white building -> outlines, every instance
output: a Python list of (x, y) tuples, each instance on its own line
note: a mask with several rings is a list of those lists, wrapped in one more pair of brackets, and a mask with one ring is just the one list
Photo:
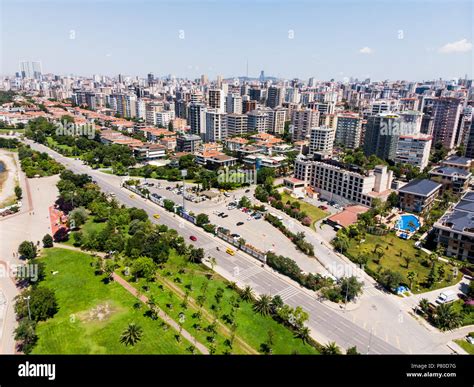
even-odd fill
[(195, 134), (200, 136), (204, 138), (206, 131), (206, 106), (202, 103), (191, 103), (188, 108), (189, 108), (188, 113), (188, 123), (191, 129), (191, 134)]
[(322, 198), (344, 204), (355, 203), (371, 206), (372, 200), (376, 198), (385, 201), (391, 192), (391, 185), (393, 177), (393, 173), (387, 169), (387, 166), (376, 166), (373, 170), (369, 171), (365, 174), (347, 170), (342, 168), (335, 162), (330, 162), (312, 161), (303, 156), (299, 156), (295, 161), (294, 178), (302, 180), (317, 192)]
[(227, 95), (226, 104), (226, 112), (230, 114), (242, 114), (242, 97), (238, 94), (233, 93)]
[(283, 134), (284, 132), (286, 117), (286, 109), (276, 109), (268, 112), (269, 118), (269, 127), (270, 127), (269, 131), (274, 134)]
[(248, 127), (248, 119), (247, 115), (243, 114), (227, 114), (226, 119), (227, 135), (230, 137), (241, 136), (247, 133)]
[(415, 135), (408, 135), (400, 136), (397, 146), (396, 156), (394, 161), (398, 163), (409, 164), (418, 167), (421, 171), (428, 166), (430, 151), (432, 143), (432, 136), (421, 134), (417, 134)]
[(319, 127), (311, 128), (310, 133), (310, 140), (309, 149), (311, 154), (318, 152), (328, 154), (332, 153), (335, 137), (335, 130), (332, 128), (322, 126), (324, 127)]
[(222, 141), (227, 138), (226, 119), (225, 114), (220, 112), (215, 109), (209, 109), (206, 113), (206, 132), (205, 137), (207, 142), (213, 142)]
[(253, 132), (255, 131), (259, 133), (268, 132), (269, 122), (268, 112), (261, 110), (254, 110), (247, 113), (248, 119), (248, 131)]

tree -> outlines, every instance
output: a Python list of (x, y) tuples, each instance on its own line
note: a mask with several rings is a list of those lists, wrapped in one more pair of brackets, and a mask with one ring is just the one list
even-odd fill
[(143, 335), (143, 331), (142, 328), (134, 323), (129, 323), (128, 326), (122, 333), (120, 340), (121, 343), (126, 345), (126, 346), (130, 345), (133, 346), (140, 341)]
[(31, 313), (31, 320), (36, 321), (43, 321), (53, 316), (57, 312), (58, 307), (54, 291), (45, 287), (38, 286), (36, 287), (32, 287), (25, 290), (17, 296), (15, 298), (15, 311), (18, 318), (29, 318)]
[(155, 273), (156, 269), (156, 265), (152, 258), (146, 257), (140, 257), (135, 260), (131, 266), (131, 273), (136, 279), (141, 278), (151, 279)]
[(248, 197), (244, 196), (243, 195), (239, 201), (239, 207), (243, 208), (247, 208), (251, 207), (251, 202)]
[(86, 222), (88, 215), (86, 209), (83, 207), (79, 207), (70, 212), (68, 220), (70, 228), (74, 229), (78, 228)]
[(446, 330), (450, 330), (454, 329), (458, 327), (462, 324), (462, 317), (459, 312), (453, 309), (453, 305), (446, 303), (440, 305), (436, 307), (434, 314), (434, 321), (436, 326), (440, 329), (444, 331)]
[(47, 234), (43, 237), (42, 241), (44, 249), (45, 248), (49, 248), (53, 247), (53, 239), (51, 235), (49, 234)]
[(321, 348), (321, 353), (325, 355), (337, 355), (341, 354), (341, 350), (340, 349), (335, 342), (330, 342)]
[(336, 249), (342, 253), (344, 253), (349, 247), (349, 241), (346, 235), (342, 234), (337, 236), (336, 237), (333, 241), (333, 244)]
[(31, 352), (39, 337), (36, 334), (36, 322), (32, 321), (27, 318), (24, 318), (20, 320), (18, 327), (15, 330), (15, 334), (14, 339), (20, 343), (20, 348), (23, 353), (28, 354)]
[(272, 299), (271, 304), (272, 312), (274, 313), (278, 312), (276, 311), (282, 307), (283, 307), (284, 303), (280, 295), (275, 295)]
[(413, 258), (411, 256), (407, 255), (408, 256), (404, 256), (403, 258), (405, 262), (405, 268), (407, 269), (409, 268), (409, 264), (412, 262)]
[(272, 300), (271, 296), (263, 294), (255, 302), (253, 308), (255, 312), (259, 313), (264, 316), (266, 316), (270, 314), (272, 310), (271, 304)]
[(397, 288), (403, 280), (403, 276), (398, 272), (394, 271), (389, 270), (391, 269), (387, 269), (382, 272), (382, 273), (380, 277), (380, 282), (388, 289), (393, 290)]
[(23, 241), (20, 245), (18, 251), (21, 257), (25, 259), (32, 259), (36, 257), (37, 253), (37, 249), (33, 242), (29, 241)]
[(302, 343), (308, 343), (310, 339), (310, 329), (307, 327), (302, 327), (298, 329), (295, 334), (295, 337), (300, 339), (304, 342)]
[(343, 297), (348, 301), (352, 301), (355, 298), (362, 293), (363, 284), (364, 283), (357, 280), (357, 277), (353, 276), (345, 278), (343, 278), (340, 283), (340, 292)]
[(197, 263), (201, 263), (205, 256), (205, 252), (204, 252), (203, 248), (196, 248), (198, 249), (192, 248), (189, 254), (188, 259), (190, 262)]
[(399, 198), (396, 192), (394, 191), (388, 196), (387, 200), (387, 204), (392, 207), (397, 207), (399, 202)]
[(409, 286), (411, 290), (412, 288), (413, 284), (417, 276), (416, 272), (412, 271), (411, 271), (407, 274), (407, 278), (409, 282)]
[(248, 302), (252, 301), (254, 297), (252, 288), (251, 287), (247, 285), (241, 292), (240, 295), (241, 299)]
[(422, 311), (424, 313), (428, 313), (430, 307), (430, 303), (428, 299), (424, 298), (422, 298), (419, 302), (418, 306)]
[(21, 187), (17, 185), (14, 189), (15, 193), (16, 196), (18, 200), (21, 200), (22, 198), (22, 191)]
[(196, 225), (199, 227), (201, 227), (210, 222), (209, 219), (208, 215), (203, 213), (201, 213), (197, 215), (196, 220)]
[(346, 352), (347, 355), (359, 355), (361, 354), (357, 351), (357, 347), (355, 346), (351, 346), (353, 347), (348, 348)]

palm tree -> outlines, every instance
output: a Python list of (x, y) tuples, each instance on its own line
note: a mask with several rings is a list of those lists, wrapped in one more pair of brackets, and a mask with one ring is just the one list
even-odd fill
[(253, 291), (251, 287), (247, 285), (241, 292), (240, 297), (241, 295), (242, 300), (250, 302), (254, 298)]
[(267, 295), (261, 295), (258, 300), (255, 301), (253, 308), (255, 312), (259, 313), (264, 316), (266, 316), (270, 314), (272, 310), (271, 303), (272, 305), (272, 300), (271, 296)]
[(340, 349), (335, 342), (331, 342), (322, 347), (321, 352), (322, 354), (327, 355), (337, 355), (341, 354), (341, 350)]
[(283, 308), (284, 303), (280, 295), (275, 295), (272, 299), (271, 304), (273, 314), (274, 313), (276, 313), (282, 306)]
[(133, 346), (142, 339), (143, 332), (142, 328), (134, 323), (129, 323), (127, 329), (124, 330), (121, 336), (120, 341), (122, 343), (128, 346), (129, 345)]
[(300, 338), (303, 342), (304, 343), (308, 343), (310, 339), (310, 329), (307, 327), (301, 327), (300, 330), (299, 328), (295, 334), (295, 338)]
[(422, 298), (419, 303), (418, 305), (421, 310), (425, 313), (427, 313), (429, 309), (430, 304), (428, 299), (424, 298)]
[(451, 330), (456, 328), (460, 326), (462, 322), (462, 318), (460, 314), (452, 308), (452, 304), (441, 304), (436, 308), (434, 318), (435, 324), (439, 329), (443, 330)]
[(407, 278), (409, 282), (410, 288), (411, 290), (414, 280), (416, 279), (417, 275), (415, 272), (411, 271), (407, 274)]

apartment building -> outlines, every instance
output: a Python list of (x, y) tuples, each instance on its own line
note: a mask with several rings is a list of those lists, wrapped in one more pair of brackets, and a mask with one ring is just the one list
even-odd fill
[(421, 171), (428, 166), (430, 151), (432, 144), (432, 136), (421, 134), (416, 135), (404, 135), (400, 136), (398, 141), (396, 155), (394, 160), (396, 163), (409, 164), (419, 168)]
[(332, 153), (335, 137), (336, 132), (334, 128), (326, 127), (321, 127), (311, 128), (310, 133), (310, 138), (309, 149), (311, 154), (318, 152), (328, 154)]
[(248, 120), (247, 124), (249, 133), (250, 132), (267, 133), (269, 126), (269, 121), (268, 112), (261, 110), (253, 110), (247, 114)]
[(467, 191), (468, 189), (471, 178), (472, 175), (470, 171), (449, 166), (442, 166), (444, 165), (432, 169), (429, 173), (430, 179), (437, 182), (442, 184), (441, 193), (447, 190), (449, 190), (457, 194), (461, 194)]
[(433, 126), (433, 135), (435, 144), (440, 142), (448, 149), (454, 149), (457, 145), (455, 141), (456, 139), (459, 121), (462, 107), (461, 100), (457, 98), (445, 97), (441, 97), (433, 101), (433, 115), (434, 119)]
[(336, 144), (341, 145), (347, 148), (351, 149), (355, 149), (360, 146), (362, 127), (362, 119), (360, 115), (355, 113), (341, 113), (336, 115), (336, 133), (335, 138)]
[(318, 126), (319, 120), (319, 112), (315, 110), (309, 109), (298, 109), (293, 111), (291, 120), (292, 130), (292, 141), (297, 141), (304, 140), (309, 133), (311, 128)]
[(227, 114), (226, 119), (227, 133), (229, 137), (240, 136), (245, 135), (248, 131), (248, 116), (244, 114)]
[(394, 160), (396, 154), (397, 146), (400, 134), (401, 121), (399, 115), (391, 113), (381, 113), (368, 117), (365, 131), (364, 146), (364, 153), (368, 156), (374, 154), (382, 159)]
[(222, 141), (227, 138), (226, 118), (224, 113), (220, 113), (217, 109), (210, 110), (210, 108), (206, 113), (206, 129), (205, 138), (207, 142), (213, 142)]
[(200, 136), (193, 134), (188, 134), (190, 135), (185, 135), (177, 137), (177, 151), (182, 152), (194, 153), (200, 149), (202, 142), (202, 140)]
[(454, 208), (448, 209), (444, 215), (434, 224), (433, 229), (435, 233), (437, 243), (444, 249), (447, 256), (474, 263), (474, 192), (471, 191), (466, 193)]
[(415, 179), (410, 182), (398, 190), (399, 202), (399, 206), (402, 210), (411, 212), (422, 213), (428, 212), (434, 204), (435, 200), (438, 196), (442, 186), (441, 184), (427, 179)]
[(358, 203), (371, 207), (373, 199), (377, 198), (382, 201), (386, 200), (391, 192), (391, 185), (393, 177), (392, 171), (389, 171), (386, 166), (377, 166), (372, 170), (365, 173), (345, 169), (343, 165), (334, 161), (313, 161), (304, 156), (299, 156), (295, 162), (294, 177), (305, 182), (309, 182), (309, 186), (323, 198), (334, 201), (344, 203)]

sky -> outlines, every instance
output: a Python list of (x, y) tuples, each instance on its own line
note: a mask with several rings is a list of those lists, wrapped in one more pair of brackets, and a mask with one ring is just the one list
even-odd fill
[(450, 79), (473, 75), (473, 2), (469, 0), (312, 0), (222, 0), (218, 1), (202, 0), (147, 1), (141, 0), (27, 0), (0, 0), (0, 74), (9, 75), (19, 70), (19, 60), (42, 61), (43, 73), (89, 75), (93, 74), (143, 76), (152, 71), (157, 76), (171, 75), (193, 79), (205, 73), (211, 80), (221, 74), (224, 78), (247, 75), (257, 78), (262, 69), (266, 75), (290, 79), (295, 78), (324, 80), (356, 77), (360, 79), (421, 81), (441, 78)]

